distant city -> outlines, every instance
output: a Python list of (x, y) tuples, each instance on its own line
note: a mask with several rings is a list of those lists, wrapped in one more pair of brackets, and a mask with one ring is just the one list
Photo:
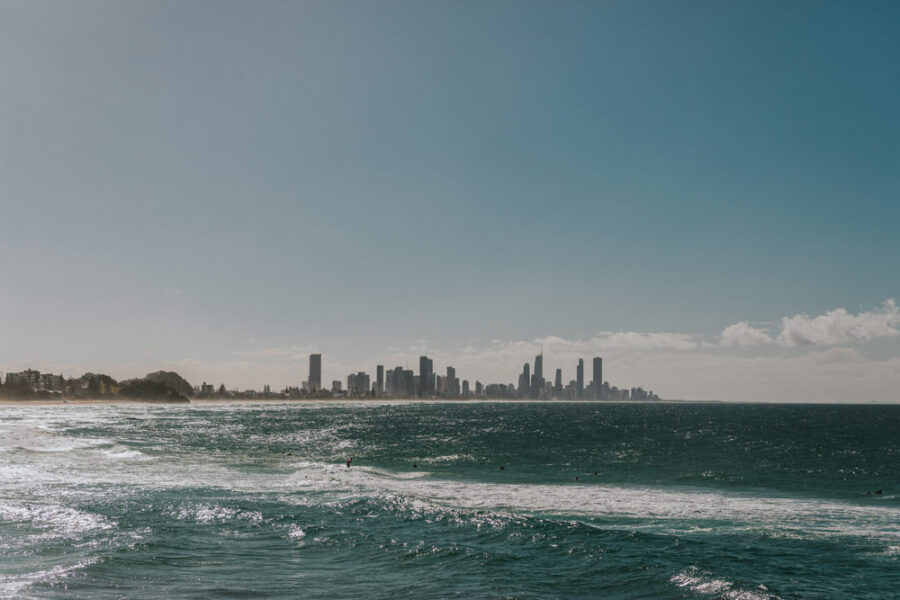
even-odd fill
[(556, 369), (553, 381), (545, 379), (543, 369), (543, 353), (536, 355), (532, 366), (526, 361), (516, 383), (487, 383), (475, 381), (473, 387), (467, 379), (460, 379), (454, 367), (447, 366), (444, 376), (435, 372), (433, 360), (425, 355), (419, 357), (418, 373), (400, 366), (385, 370), (384, 365), (376, 365), (374, 381), (370, 374), (362, 371), (346, 375), (346, 388), (342, 380), (333, 380), (329, 390), (322, 385), (322, 354), (309, 355), (309, 377), (299, 388), (287, 388), (284, 392), (290, 395), (311, 396), (329, 395), (333, 397), (358, 397), (362, 396), (444, 398), (563, 400), (591, 399), (596, 400), (659, 400), (657, 395), (640, 387), (620, 389), (603, 380), (603, 361), (601, 357), (592, 358), (592, 380), (586, 386), (583, 359), (578, 360), (575, 379), (563, 384), (562, 369)]
[(308, 378), (298, 386), (288, 386), (280, 391), (272, 391), (268, 384), (261, 390), (227, 390), (224, 384), (215, 385), (206, 382), (194, 387), (177, 373), (161, 371), (149, 374), (143, 378), (118, 382), (108, 375), (87, 373), (76, 379), (32, 370), (7, 373), (0, 389), (0, 395), (8, 397), (64, 397), (83, 398), (116, 396), (139, 399), (143, 398), (179, 400), (211, 398), (253, 399), (258, 398), (311, 399), (368, 398), (523, 399), (540, 400), (660, 400), (659, 396), (640, 387), (618, 388), (603, 379), (603, 357), (593, 357), (591, 382), (585, 382), (585, 361), (580, 358), (575, 366), (576, 377), (563, 385), (562, 369), (557, 369), (552, 381), (545, 378), (543, 368), (543, 352), (534, 357), (533, 364), (525, 363), (516, 383), (484, 383), (475, 380), (473, 387), (468, 379), (460, 379), (453, 366), (447, 366), (444, 376), (435, 372), (433, 360), (426, 355), (420, 356), (418, 372), (399, 366), (389, 369), (377, 364), (374, 377), (363, 371), (348, 374), (345, 381), (334, 379), (329, 387), (322, 384), (322, 354), (309, 354)]

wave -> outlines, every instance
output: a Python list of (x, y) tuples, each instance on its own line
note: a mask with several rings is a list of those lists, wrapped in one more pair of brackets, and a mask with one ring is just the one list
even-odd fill
[(169, 514), (179, 520), (189, 520), (204, 523), (220, 522), (236, 520), (245, 520), (257, 525), (263, 521), (263, 516), (261, 512), (257, 511), (247, 511), (218, 505), (200, 504), (185, 506)]
[(77, 537), (88, 532), (114, 529), (116, 524), (103, 516), (83, 511), (59, 504), (30, 502), (12, 502), (0, 500), (0, 521), (9, 521), (22, 525), (27, 524), (49, 536), (62, 538)]
[(150, 458), (141, 451), (117, 444), (108, 449), (103, 451), (102, 453), (109, 458), (116, 459), (132, 459), (149, 460)]
[(28, 587), (37, 583), (54, 583), (70, 577), (79, 571), (99, 561), (99, 557), (91, 557), (69, 565), (57, 565), (49, 569), (9, 575), (0, 573), (0, 597), (14, 597), (18, 595)]
[(348, 469), (341, 465), (317, 463), (300, 463), (284, 483), (306, 491), (406, 496), (456, 508), (595, 519), (615, 519), (619, 523), (603, 523), (604, 527), (653, 530), (663, 533), (721, 533), (756, 532), (764, 535), (809, 538), (856, 536), (895, 543), (900, 540), (900, 509), (881, 506), (864, 506), (825, 501), (782, 497), (766, 497), (694, 490), (678, 490), (658, 488), (585, 485), (513, 484), (457, 481), (431, 478), (426, 471), (398, 474), (373, 468), (355, 467)]
[(702, 596), (708, 596), (725, 600), (781, 600), (778, 596), (770, 593), (765, 585), (760, 585), (757, 590), (741, 589), (732, 582), (726, 580), (713, 578), (710, 573), (700, 571), (694, 566), (671, 577), (670, 582), (681, 588), (689, 590), (695, 594)]

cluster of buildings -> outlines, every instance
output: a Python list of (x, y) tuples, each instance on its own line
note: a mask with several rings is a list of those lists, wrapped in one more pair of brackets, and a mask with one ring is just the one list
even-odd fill
[(374, 378), (364, 371), (348, 374), (345, 381), (333, 380), (329, 389), (322, 386), (322, 354), (311, 354), (309, 358), (309, 377), (299, 388), (289, 387), (282, 392), (289, 396), (310, 397), (399, 397), (500, 399), (569, 400), (659, 400), (657, 395), (640, 387), (620, 389), (603, 380), (603, 364), (601, 356), (592, 360), (592, 380), (585, 384), (584, 359), (579, 359), (576, 368), (576, 378), (563, 385), (562, 369), (556, 369), (552, 382), (543, 376), (543, 352), (535, 357), (533, 366), (526, 362), (516, 384), (491, 383), (486, 385), (477, 380), (471, 387), (469, 380), (458, 378), (455, 367), (447, 366), (444, 376), (435, 372), (432, 358), (422, 355), (419, 359), (418, 372), (399, 366), (387, 370), (383, 365), (377, 365)]
[[(345, 398), (364, 397), (482, 399), (582, 400), (659, 400), (658, 395), (640, 388), (620, 389), (603, 380), (603, 362), (601, 357), (592, 358), (591, 380), (586, 383), (584, 359), (577, 360), (575, 379), (563, 385), (562, 370), (556, 369), (552, 381), (544, 377), (543, 352), (534, 358), (533, 364), (525, 363), (516, 383), (483, 383), (460, 378), (453, 366), (446, 366), (444, 374), (435, 373), (433, 359), (423, 355), (419, 357), (418, 372), (401, 366), (389, 369), (377, 364), (374, 377), (364, 371), (348, 374), (345, 381), (335, 379), (328, 388), (322, 383), (322, 354), (309, 355), (309, 375), (299, 388), (290, 386), (276, 393), (267, 385), (261, 390), (227, 391), (224, 385), (215, 386), (206, 382), (193, 388), (174, 373), (157, 372), (146, 377), (173, 384), (181, 394), (198, 398)], [(62, 376), (33, 370), (7, 373), (0, 391), (5, 395), (20, 395), (88, 397), (116, 395), (126, 382), (117, 382), (107, 375), (87, 373), (80, 377), (67, 379)]]
[(2, 390), (14, 394), (34, 394), (40, 396), (68, 396), (107, 395), (114, 394), (118, 389), (118, 383), (108, 376), (94, 373), (87, 373), (77, 378), (66, 378), (60, 374), (44, 373), (31, 369), (23, 371), (6, 373), (2, 381)]

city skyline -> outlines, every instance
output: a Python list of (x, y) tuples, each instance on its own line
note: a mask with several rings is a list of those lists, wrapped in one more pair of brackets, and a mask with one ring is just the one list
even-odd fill
[(205, 380), (192, 384), (177, 372), (160, 370), (143, 376), (120, 381), (108, 374), (89, 371), (79, 376), (68, 376), (31, 369), (15, 372), (0, 373), (0, 396), (15, 399), (85, 398), (93, 394), (101, 398), (116, 397), (154, 399), (165, 398), (183, 400), (193, 396), (198, 398), (271, 399), (331, 399), (354, 398), (529, 400), (552, 401), (571, 400), (622, 401), (660, 401), (659, 395), (640, 386), (621, 387), (611, 384), (603, 378), (602, 357), (593, 357), (593, 377), (587, 388), (583, 384), (583, 358), (578, 359), (576, 378), (563, 385), (562, 368), (557, 368), (553, 383), (543, 377), (543, 349), (533, 360), (534, 368), (526, 361), (517, 383), (471, 381), (449, 364), (444, 375), (434, 373), (434, 360), (426, 355), (419, 356), (419, 374), (402, 366), (386, 369), (382, 363), (375, 366), (375, 379), (365, 370), (349, 373), (344, 380), (333, 379), (330, 388), (321, 384), (323, 357), (321, 353), (309, 353), (307, 376), (300, 384), (274, 388), (268, 383), (257, 389), (226, 388), (224, 383), (215, 384)]
[[(601, 332), (589, 338), (566, 339), (558, 336), (508, 342), (497, 340), (449, 351), (422, 341), (403, 348), (393, 348), (369, 358), (349, 359), (337, 352), (328, 353), (341, 359), (326, 365), (320, 377), (324, 389), (335, 379), (343, 380), (348, 372), (368, 372), (380, 362), (414, 368), (426, 351), (436, 363), (455, 365), (470, 375), (471, 381), (505, 381), (509, 373), (520, 373), (521, 365), (547, 349), (551, 358), (547, 373), (561, 367), (566, 373), (573, 369), (574, 380), (583, 384), (593, 377), (593, 364), (578, 366), (581, 356), (602, 353), (624, 388), (639, 386), (665, 392), (664, 397), (682, 400), (801, 402), (847, 402), (896, 402), (900, 373), (900, 360), (890, 354), (900, 332), (900, 311), (893, 299), (855, 314), (839, 308), (820, 315), (799, 314), (781, 318), (779, 323), (749, 324), (745, 322), (729, 325), (717, 336), (706, 337), (693, 333)], [(0, 374), (30, 369), (69, 376), (99, 370), (120, 379), (130, 379), (158, 369), (177, 371), (193, 381), (210, 380), (223, 382), (228, 389), (261, 389), (265, 384), (280, 389), (309, 381), (310, 354), (323, 354), (318, 345), (278, 347), (229, 352), (230, 360), (219, 363), (197, 360), (127, 360), (116, 363), (60, 362), (31, 358), (0, 363)], [(875, 361), (867, 360), (863, 348), (887, 355)], [(819, 380), (811, 382), (799, 376), (805, 371), (814, 373)], [(684, 371), (693, 374), (686, 388)]]

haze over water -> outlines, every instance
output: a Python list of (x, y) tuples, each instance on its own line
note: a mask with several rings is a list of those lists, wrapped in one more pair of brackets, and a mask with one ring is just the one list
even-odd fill
[(502, 403), (341, 403), (337, 404), (235, 404), (175, 406), (0, 406), (0, 596), (29, 598), (294, 597), (441, 598), (858, 598), (885, 599), (900, 590), (899, 406)]

